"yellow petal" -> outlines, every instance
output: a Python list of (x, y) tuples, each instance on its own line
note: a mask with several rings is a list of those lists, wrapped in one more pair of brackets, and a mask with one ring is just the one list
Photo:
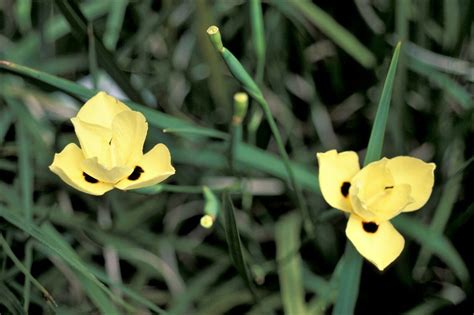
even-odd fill
[(130, 111), (130, 108), (115, 98), (109, 95), (104, 92), (100, 92), (86, 102), (82, 107), (78, 113), (76, 117), (82, 121), (85, 122), (105, 127), (110, 129), (112, 125), (113, 118), (118, 114), (123, 111)]
[(360, 169), (358, 157), (356, 153), (352, 151), (348, 151), (339, 153), (335, 150), (331, 150), (324, 153), (318, 153), (317, 157), (319, 165), (319, 182), (321, 191), (324, 198), (332, 207), (345, 211), (350, 212), (352, 209), (348, 195), (351, 181), (353, 177)]
[(416, 158), (404, 156), (401, 156), (390, 159), (387, 163), (387, 167), (391, 172), (396, 185), (403, 184), (411, 185), (411, 198), (414, 200), (404, 208), (403, 211), (413, 211), (422, 207), (428, 200), (431, 194), (434, 183), (434, 171), (437, 166), (433, 163), (428, 163)]
[(377, 226), (374, 222), (365, 222), (358, 216), (354, 214), (349, 217), (346, 229), (346, 235), (353, 244), (360, 254), (376, 266), (379, 270), (383, 270), (399, 256), (404, 247), (404, 239), (389, 221), (380, 222)]
[(156, 184), (164, 180), (175, 173), (175, 170), (171, 164), (171, 157), (168, 148), (163, 144), (158, 144), (142, 157), (142, 158), (135, 167), (131, 175), (116, 184), (115, 187), (123, 190), (136, 189)]
[(109, 190), (113, 189), (113, 185), (112, 185), (98, 181), (86, 173), (85, 174), (81, 168), (81, 164), (84, 159), (84, 156), (80, 148), (76, 145), (71, 143), (66, 146), (63, 151), (55, 155), (53, 162), (49, 167), (51, 171), (58, 175), (64, 182), (80, 191), (94, 195), (102, 195)]
[(355, 213), (365, 220), (378, 222), (388, 220), (399, 214), (406, 205), (412, 201), (410, 194), (411, 189), (409, 185), (396, 185), (390, 171), (387, 167), (388, 159), (384, 159), (371, 163), (364, 168), (353, 177), (350, 193), (350, 199)]
[(110, 142), (112, 137), (112, 131), (109, 129), (82, 121), (77, 118), (72, 118), (71, 120), (73, 124), (83, 152), (86, 158), (90, 158), (97, 157), (98, 162), (106, 167), (112, 167)]
[(143, 147), (148, 129), (148, 125), (144, 116), (140, 112), (132, 111), (124, 111), (115, 116), (112, 125), (112, 137), (111, 144), (113, 165), (126, 165), (132, 167), (134, 167), (143, 156)]
[(393, 178), (390, 171), (385, 167), (388, 159), (384, 159), (370, 163), (354, 176), (350, 193), (354, 195), (356, 191), (359, 198), (365, 205), (369, 205), (370, 203), (375, 201), (375, 199), (380, 197), (385, 191), (385, 187), (392, 187), (394, 184)]
[(385, 188), (384, 193), (367, 207), (370, 209), (375, 209), (371, 212), (375, 213), (377, 219), (381, 221), (387, 221), (391, 219), (397, 215), (409, 204), (414, 200), (410, 197), (411, 191), (411, 187), (408, 185), (402, 184), (400, 185), (395, 185), (391, 188)]
[(82, 170), (91, 176), (103, 182), (108, 183), (113, 185), (123, 179), (130, 175), (133, 171), (133, 167), (127, 166), (126, 165), (120, 166), (115, 166), (111, 168), (107, 168), (103, 165), (99, 163), (96, 157), (92, 158), (84, 159), (81, 164)]

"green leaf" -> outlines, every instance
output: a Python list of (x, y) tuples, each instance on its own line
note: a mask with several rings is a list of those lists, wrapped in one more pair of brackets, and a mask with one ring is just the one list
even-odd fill
[[(351, 243), (347, 241), (345, 252), (343, 257), (344, 261), (342, 268), (343, 277), (341, 277), (339, 285), (339, 290), (334, 309), (333, 314), (339, 315), (350, 314), (354, 313), (354, 311), (358, 295), (361, 271), (362, 263), (362, 258), (357, 252)], [(364, 163), (366, 165), (381, 158), (384, 139), (384, 135), (388, 118), (390, 103), (390, 99), (396, 71), (401, 43), (396, 46), (390, 65), (382, 92), (375, 119), (372, 129), (370, 138)]]
[(33, 176), (32, 161), (30, 151), (31, 146), (30, 139), (29, 135), (27, 134), (26, 121), (23, 117), (17, 117), (18, 121), (16, 127), (18, 147), (18, 158), (19, 162), (18, 166), (18, 170), (20, 181), (21, 192), (22, 202), (22, 207), (25, 212), (26, 218), (31, 219), (33, 215), (32, 211), (33, 197)]
[[(236, 159), (243, 167), (250, 167), (270, 174), (283, 179), (288, 179), (288, 174), (285, 165), (281, 159), (274, 155), (263, 150), (240, 142), (236, 149)], [(0, 60), (0, 68), (17, 73), (22, 76), (33, 78), (62, 90), (67, 93), (84, 99), (88, 99), (94, 96), (97, 92), (70, 81), (27, 67), (10, 62)], [(178, 119), (169, 115), (130, 101), (124, 102), (133, 109), (142, 112), (152, 126), (163, 129), (166, 128), (191, 128), (198, 131), (202, 134), (214, 133), (218, 132), (212, 129), (196, 126), (189, 122)], [(216, 168), (225, 166), (226, 161), (221, 156), (213, 151), (202, 149), (197, 156), (190, 156), (188, 150), (182, 150), (182, 160), (196, 165), (205, 165)], [(308, 189), (319, 193), (318, 183), (314, 175), (316, 171), (304, 167), (294, 162), (288, 163), (295, 174), (295, 180)], [(171, 152), (175, 155), (179, 149), (177, 148)]]
[(188, 307), (193, 301), (206, 294), (209, 294), (209, 286), (217, 280), (228, 267), (228, 263), (225, 263), (222, 259), (218, 259), (217, 262), (202, 270), (187, 283), (187, 290), (175, 297), (171, 302), (168, 311), (168, 315), (188, 314), (189, 312)]
[(12, 293), (10, 289), (2, 283), (0, 283), (0, 294), (1, 298), (0, 301), (0, 305), (1, 305), (5, 306), (8, 311), (12, 314), (20, 314), (22, 315), (27, 313), (23, 310), (21, 303), (16, 297), (14, 293)]
[(198, 127), (198, 128), (189, 127), (187, 128), (169, 128), (163, 129), (164, 134), (165, 133), (174, 133), (179, 134), (188, 133), (193, 135), (197, 135), (224, 140), (228, 140), (229, 136), (225, 133), (216, 130)]
[(456, 275), (464, 283), (468, 283), (469, 279), (469, 271), (462, 258), (452, 244), (446, 237), (413, 219), (405, 216), (398, 216), (393, 221), (394, 224), (399, 231), (403, 234), (414, 239), (424, 247), (433, 253), (446, 263), (446, 264)]
[(110, 50), (115, 50), (116, 45), (119, 38), (125, 14), (128, 4), (128, 0), (115, 0), (110, 6), (110, 10), (107, 19), (106, 28), (103, 37), (104, 45)]
[[(76, 275), (80, 283), (86, 294), (93, 302), (103, 314), (118, 314), (119, 312), (105, 290), (103, 285), (99, 286), (97, 284), (98, 280), (93, 275), (91, 271), (87, 269), (89, 274), (79, 273)], [(42, 228), (43, 233), (48, 237), (55, 241), (58, 246), (60, 247), (62, 252), (70, 257), (80, 260), (80, 259), (73, 249), (50, 224), (45, 224)], [(84, 269), (88, 267), (84, 265)]]
[(398, 43), (394, 51), (393, 55), (381, 95), (375, 119), (373, 125), (370, 137), (364, 162), (364, 166), (381, 158), (381, 156), (383, 147), (385, 131), (389, 114), (391, 95), (399, 58), (401, 43)]
[[(429, 228), (436, 233), (443, 234), (446, 226), (450, 218), (455, 205), (459, 198), (459, 194), (462, 189), (462, 182), (463, 178), (462, 170), (464, 166), (463, 154), (465, 149), (463, 142), (459, 139), (454, 139), (448, 148), (448, 152), (450, 152), (448, 159), (448, 171), (450, 177), (444, 186), (438, 204), (436, 208)], [(422, 248), (420, 252), (414, 268), (414, 276), (421, 276), (425, 271), (431, 256), (431, 252), (426, 248)]]
[(12, 260), (15, 265), (25, 276), (25, 278), (28, 278), (31, 283), (38, 288), (41, 292), (44, 298), (54, 306), (58, 306), (50, 293), (38, 281), (34, 278), (30, 272), (21, 262), (16, 256), (13, 252), (11, 248), (8, 244), (4, 237), (0, 233), (0, 243), (2, 246), (4, 251), (8, 257)]
[(220, 211), (220, 207), (221, 207), (220, 203), (214, 192), (206, 186), (204, 186), (202, 190), (203, 190), (203, 194), (205, 202), (204, 213), (211, 216), (211, 217), (216, 218), (218, 215)]
[(250, 278), (242, 249), (242, 247), (239, 233), (235, 218), (234, 207), (230, 195), (226, 192), (223, 193), (224, 217), (224, 223), (226, 238), (232, 262), (247, 286), (253, 296), (256, 296), (253, 288), (253, 284)]
[(464, 109), (468, 110), (474, 108), (474, 102), (472, 96), (472, 94), (449, 76), (439, 71), (431, 66), (420, 61), (413, 57), (408, 60), (408, 65), (409, 69), (417, 73), (422, 76), (426, 77), (426, 79), (433, 83), (443, 90), (461, 105)]
[(11, 111), (7, 109), (3, 109), (0, 113), (0, 145), (3, 144), (4, 140), (5, 140), (5, 136), (13, 120), (13, 116)]
[(250, 0), (250, 14), (252, 30), (252, 40), (257, 60), (257, 67), (255, 76), (255, 80), (260, 84), (263, 79), (265, 62), (266, 52), (266, 45), (265, 40), (264, 25), (261, 2), (260, 0)]
[(359, 291), (360, 277), (362, 265), (362, 258), (350, 241), (347, 241), (342, 264), (342, 276), (340, 277), (338, 293), (333, 311), (333, 315), (338, 315), (353, 314), (358, 296)]
[(168, 314), (164, 310), (160, 308), (149, 300), (144, 297), (137, 292), (127, 287), (121, 283), (116, 283), (111, 281), (107, 275), (101, 271), (89, 265), (89, 269), (95, 274), (97, 278), (106, 283), (112, 286), (117, 288), (127, 296), (128, 296), (130, 300), (134, 300), (158, 314)]
[(371, 68), (375, 66), (376, 60), (372, 52), (362, 45), (358, 39), (338, 23), (328, 14), (310, 1), (306, 0), (292, 0), (288, 2), (293, 6), (321, 31), (362, 65), (367, 68)]
[[(132, 86), (128, 77), (124, 74), (115, 61), (114, 57), (107, 49), (97, 37), (93, 33), (94, 42), (99, 63), (114, 80), (121, 89), (133, 100), (138, 102), (142, 102), (142, 98), (139, 92)], [(57, 6), (70, 25), (73, 33), (81, 44), (87, 43), (88, 33), (87, 20), (81, 11), (78, 5), (75, 1), (67, 0), (54, 0)]]
[(285, 314), (294, 315), (302, 315), (307, 313), (305, 302), (305, 293), (303, 284), (302, 261), (299, 254), (301, 226), (301, 219), (298, 214), (293, 212), (284, 216), (276, 223), (275, 230), (275, 240), (277, 249), (278, 271), (283, 306)]
[(0, 207), (0, 216), (10, 223), (34, 238), (42, 244), (51, 252), (58, 256), (74, 268), (81, 274), (88, 279), (96, 286), (98, 287), (113, 299), (117, 299), (111, 291), (93, 275), (81, 261), (79, 257), (71, 250), (69, 250), (58, 241), (58, 238), (51, 234), (48, 229), (45, 230), (38, 227), (34, 224), (20, 216), (19, 212), (10, 210), (1, 206)]

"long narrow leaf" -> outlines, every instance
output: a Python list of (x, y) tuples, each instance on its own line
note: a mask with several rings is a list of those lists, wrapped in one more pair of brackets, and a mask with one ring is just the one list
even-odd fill
[[(256, 169), (284, 179), (288, 178), (286, 168), (282, 160), (275, 155), (246, 144), (241, 143), (237, 146), (236, 153), (236, 160), (240, 162), (244, 167), (252, 167)], [(86, 99), (93, 97), (97, 91), (89, 89), (73, 82), (27, 67), (10, 62), (0, 60), (0, 69), (4, 69), (19, 74), (19, 75), (36, 79), (41, 82), (46, 83), (74, 96)], [(141, 111), (145, 116), (151, 125), (160, 129), (169, 128), (185, 129), (190, 128), (197, 131), (200, 135), (209, 134), (216, 134), (216, 130), (196, 126), (190, 122), (184, 121), (133, 102), (125, 101), (125, 103), (135, 110)], [(305, 188), (319, 193), (318, 184), (313, 175), (316, 172), (290, 161), (290, 166), (293, 170), (295, 174), (295, 180), (299, 182)], [(210, 167), (216, 167), (216, 163), (209, 164), (208, 160), (216, 160), (224, 166), (225, 160), (220, 160), (220, 156), (209, 150), (209, 156), (202, 160), (202, 163), (208, 163)], [(192, 156), (193, 161), (198, 161), (196, 156)], [(202, 150), (199, 154), (203, 154), (207, 150)], [(187, 150), (185, 156), (189, 158)]]
[(390, 105), (392, 90), (395, 78), (401, 46), (399, 42), (395, 48), (387, 75), (379, 102), (377, 111), (370, 137), (364, 162), (364, 166), (381, 158), (381, 156), (383, 147), (385, 131), (387, 123)]
[(12, 314), (18, 314), (22, 315), (27, 313), (23, 310), (23, 309), (20, 302), (17, 298), (14, 293), (10, 292), (12, 291), (2, 283), (0, 283), (0, 295), (1, 297), (0, 302), (0, 306), (3, 305)]
[(57, 305), (53, 297), (39, 282), (34, 278), (30, 272), (21, 262), (16, 256), (13, 252), (11, 248), (8, 243), (0, 233), (0, 243), (2, 247), (4, 252), (9, 256), (16, 266), (25, 276), (25, 278), (28, 278), (33, 284), (35, 286), (40, 290), (43, 296), (49, 302), (54, 306), (58, 306)]
[[(348, 241), (343, 259), (344, 259), (342, 274), (346, 276), (340, 278), (339, 291), (333, 312), (333, 314), (341, 315), (354, 313), (356, 302), (358, 295), (362, 263), (362, 258)], [(401, 44), (399, 43), (395, 49), (384, 86), (378, 107), (370, 138), (364, 163), (366, 165), (373, 161), (378, 160), (381, 156), (383, 145), (384, 135), (386, 127), (390, 105), (390, 99), (396, 71)]]
[(275, 238), (277, 250), (278, 268), (278, 272), (282, 298), (285, 314), (294, 315), (301, 315), (306, 314), (305, 295), (303, 283), (302, 262), (298, 250), (300, 246), (301, 218), (295, 213), (290, 213), (279, 220), (276, 225), (275, 230)]
[(310, 1), (306, 0), (291, 0), (289, 3), (293, 6), (310, 21), (344, 50), (362, 65), (368, 68), (372, 68), (376, 62), (375, 55), (363, 45), (360, 42), (356, 37), (334, 20), (332, 17)]
[[(131, 84), (129, 79), (121, 70), (115, 61), (113, 56), (96, 36), (97, 35), (93, 34), (95, 47), (96, 49), (98, 60), (102, 66), (110, 75), (125, 93), (133, 100), (138, 102), (142, 102), (142, 97)], [(88, 27), (87, 29), (88, 22), (75, 1), (67, 0), (54, 0), (57, 6), (70, 25), (73, 32), (81, 43), (87, 43), (88, 33)]]
[(63, 247), (58, 245), (57, 240), (53, 239), (50, 235), (48, 235), (41, 229), (32, 223), (22, 217), (15, 211), (10, 210), (0, 206), (0, 217), (3, 217), (7, 221), (39, 241), (41, 243), (49, 250), (53, 253), (58, 256), (82, 274), (102, 290), (107, 293), (110, 297), (114, 297), (113, 293), (95, 277), (79, 259), (76, 255), (72, 255), (71, 252), (66, 252)]
[(435, 231), (413, 219), (405, 216), (399, 216), (393, 220), (395, 226), (401, 233), (414, 239), (430, 251), (442, 259), (453, 271), (459, 279), (465, 283), (468, 283), (469, 277), (469, 271), (462, 258), (449, 240), (441, 234)]
[(230, 255), (233, 263), (252, 295), (256, 296), (255, 295), (253, 287), (244, 257), (239, 233), (235, 218), (234, 209), (230, 196), (226, 191), (223, 195), (224, 215), (225, 228), (226, 238), (229, 250)]

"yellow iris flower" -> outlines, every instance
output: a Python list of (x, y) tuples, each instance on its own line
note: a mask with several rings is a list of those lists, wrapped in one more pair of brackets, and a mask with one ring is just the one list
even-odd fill
[(163, 144), (157, 144), (147, 153), (143, 155), (143, 147), (148, 129), (148, 125), (144, 116), (140, 112), (134, 111), (118, 100), (104, 92), (100, 92), (86, 102), (75, 117), (71, 120), (80, 143), (80, 147), (73, 143), (68, 144), (60, 153), (55, 154), (53, 163), (49, 166), (50, 170), (56, 174), (69, 185), (83, 192), (94, 195), (102, 195), (115, 187), (124, 190), (134, 189), (157, 184), (175, 173), (175, 170), (171, 164), (171, 157), (168, 148)]
[(379, 270), (383, 270), (399, 256), (404, 246), (404, 239), (388, 220), (403, 212), (408, 212), (416, 210), (422, 207), (430, 197), (434, 181), (434, 171), (436, 167), (434, 163), (427, 163), (413, 157), (401, 156), (390, 159), (385, 158), (369, 164), (360, 170), (358, 155), (352, 151), (338, 153), (335, 149), (324, 153), (318, 153), (317, 157), (319, 164), (319, 181), (322, 194), (326, 201), (334, 208), (350, 213), (346, 229), (346, 235), (361, 255), (374, 264)]

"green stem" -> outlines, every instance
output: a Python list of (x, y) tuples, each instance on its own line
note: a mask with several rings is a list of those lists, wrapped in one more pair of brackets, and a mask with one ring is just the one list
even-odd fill
[(302, 190), (298, 182), (295, 177), (294, 173), (290, 165), (289, 157), (286, 151), (279, 131), (268, 104), (262, 96), (255, 99), (261, 106), (276, 142), (279, 152), (283, 159), (284, 164), (287, 172), (289, 176), (290, 183), (294, 190), (297, 199), (297, 203), (302, 213), (304, 224), (305, 230), (310, 236), (314, 236), (314, 229), (307, 205), (303, 195)]
[(207, 31), (212, 44), (221, 55), (233, 76), (241, 83), (246, 92), (256, 100), (260, 105), (264, 113), (266, 119), (269, 124), (273, 136), (274, 136), (279, 152), (282, 157), (285, 168), (289, 178), (290, 186), (294, 189), (298, 208), (301, 210), (304, 222), (305, 231), (310, 235), (314, 235), (314, 230), (306, 203), (304, 199), (302, 191), (296, 179), (293, 171), (290, 165), (289, 157), (286, 151), (279, 131), (270, 109), (260, 89), (241, 64), (231, 52), (223, 46), (219, 29), (215, 26), (210, 26)]
[[(162, 192), (182, 193), (191, 194), (202, 194), (204, 185), (200, 186), (182, 185), (177, 185), (159, 184), (157, 185), (137, 190), (137, 192), (144, 194), (154, 194)], [(225, 191), (240, 192), (242, 191), (241, 184), (239, 183), (234, 183), (230, 185), (222, 187), (208, 187), (214, 192), (221, 192)]]
[(257, 84), (261, 84), (263, 81), (265, 62), (266, 49), (264, 31), (263, 21), (263, 17), (260, 0), (251, 0), (249, 4), (250, 4), (250, 11), (252, 31), (252, 39), (256, 57), (257, 61), (255, 77)]
[(57, 305), (54, 299), (50, 293), (32, 276), (30, 272), (21, 262), (16, 256), (13, 252), (7, 241), (5, 239), (1, 233), (0, 235), (0, 246), (2, 246), (4, 252), (13, 262), (18, 269), (24, 274), (26, 278), (30, 279), (31, 283), (40, 290), (44, 298), (45, 298), (49, 305), (56, 307)]

